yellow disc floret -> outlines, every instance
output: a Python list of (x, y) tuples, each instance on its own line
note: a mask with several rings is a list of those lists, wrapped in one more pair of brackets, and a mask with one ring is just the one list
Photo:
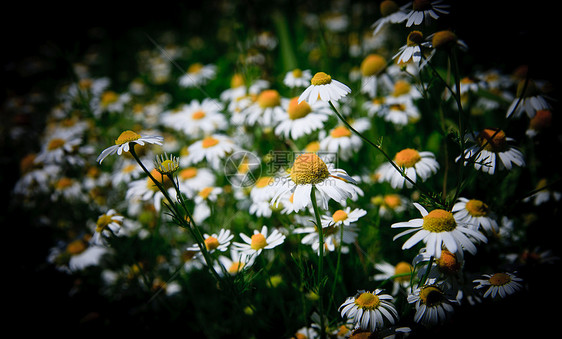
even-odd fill
[(321, 85), (325, 85), (331, 83), (331, 76), (323, 72), (319, 72), (315, 74), (311, 80), (311, 84), (315, 86)]
[(250, 243), (251, 248), (257, 251), (258, 250), (265, 248), (267, 245), (266, 239), (264, 235), (260, 233), (258, 233), (253, 235), (252, 234), (251, 241), (251, 245)]
[(219, 243), (218, 239), (212, 236), (208, 236), (204, 241), (206, 248), (209, 251), (214, 250), (219, 247), (220, 243)]
[(398, 167), (405, 167), (407, 168), (412, 167), (418, 162), (422, 159), (418, 151), (415, 150), (410, 148), (408, 148), (398, 152), (395, 156), (394, 161)]
[(277, 90), (269, 89), (270, 90), (265, 90), (260, 93), (257, 99), (257, 103), (258, 103), (260, 107), (265, 108), (279, 106), (281, 102), (281, 98), (279, 93)]
[(501, 152), (507, 150), (507, 141), (505, 133), (501, 130), (495, 128), (483, 129), (478, 135), (477, 140), (478, 144), (486, 150), (492, 152)]
[(355, 305), (359, 308), (370, 310), (374, 310), (375, 309), (380, 305), (380, 301), (379, 297), (375, 294), (368, 292), (364, 292), (355, 299)]
[(408, 282), (410, 279), (410, 275), (404, 275), (406, 274), (410, 274), (413, 270), (413, 268), (411, 264), (407, 262), (404, 261), (400, 262), (395, 266), (394, 275), (401, 275), (394, 278), (394, 280), (398, 282)]
[(493, 275), (492, 275), (489, 280), (490, 284), (494, 286), (501, 286), (505, 285), (511, 281), (511, 277), (508, 274), (504, 273), (497, 273)]
[(425, 230), (436, 233), (443, 232), (449, 232), (454, 230), (457, 225), (452, 213), (442, 209), (435, 209), (427, 214), (423, 219), (423, 223), (422, 228)]
[(313, 153), (306, 153), (298, 156), (293, 165), (290, 176), (293, 182), (298, 185), (313, 184), (317, 184), (327, 179), (330, 175), (328, 168), (324, 161), (315, 154)]
[(118, 138), (115, 142), (116, 145), (120, 145), (137, 140), (141, 138), (141, 135), (137, 133), (130, 130), (125, 130), (127, 131), (122, 132)]
[(466, 204), (466, 209), (472, 217), (479, 217), (488, 215), (489, 210), (488, 205), (483, 202), (479, 200), (474, 199), (470, 199)]
[(361, 73), (364, 76), (373, 76), (379, 74), (386, 66), (386, 61), (381, 55), (377, 54), (370, 54), (363, 60), (360, 67)]
[(337, 210), (333, 215), (332, 217), (335, 222), (341, 222), (345, 221), (348, 217), (348, 214), (343, 210)]
[(298, 101), (298, 97), (295, 97), (290, 100), (287, 110), (290, 119), (294, 120), (302, 118), (309, 114), (312, 111), (310, 106), (306, 101), (302, 101), (299, 105)]

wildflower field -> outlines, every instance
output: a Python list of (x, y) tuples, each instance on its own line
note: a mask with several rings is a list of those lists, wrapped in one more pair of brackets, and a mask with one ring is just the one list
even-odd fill
[[(86, 13), (67, 13), (41, 4), (26, 18), (37, 25), (33, 33), (14, 32), (5, 42), (9, 50), (3, 55), (2, 138), (2, 188), (8, 198), (2, 214), (8, 266), (8, 323), (22, 333), (30, 331), (76, 335), (120, 331), (136, 335), (176, 334), (189, 338), (430, 338), (511, 336), (529, 332), (538, 338), (557, 328), (557, 274), (560, 268), (560, 165), (562, 157), (554, 42), (547, 36), (554, 13), (540, 1), (525, 8), (477, 1), (413, 0), (278, 2), (274, 1), (168, 3), (118, 10), (105, 3)], [(26, 15), (24, 4), (15, 4), (11, 21)]]

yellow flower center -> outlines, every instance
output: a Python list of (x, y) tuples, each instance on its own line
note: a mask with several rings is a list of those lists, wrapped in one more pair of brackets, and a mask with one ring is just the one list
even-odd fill
[(447, 250), (442, 250), (440, 259), (436, 259), (436, 261), (440, 270), (448, 274), (455, 273), (459, 271), (460, 267), (460, 263), (457, 259), (456, 255)]
[(305, 148), (305, 151), (308, 152), (318, 152), (320, 149), (320, 142), (316, 141), (312, 141), (314, 142), (310, 142)]
[(502, 130), (489, 128), (491, 129), (485, 129), (479, 133), (477, 137), (477, 141), (479, 145), (484, 147), (485, 150), (492, 152), (501, 152), (506, 150), (507, 146), (506, 135)]
[(438, 48), (447, 47), (453, 44), (457, 39), (456, 35), (452, 32), (448, 30), (443, 30), (445, 31), (440, 31), (434, 34), (432, 40), (432, 44), (434, 48)]
[(205, 187), (197, 194), (204, 199), (207, 199), (213, 190), (213, 187)]
[(80, 79), (78, 83), (79, 88), (83, 90), (87, 90), (87, 89), (91, 88), (91, 87), (93, 83), (92, 79), (84, 78), (85, 79)]
[(380, 300), (378, 296), (372, 293), (368, 292), (365, 292), (355, 299), (355, 305), (359, 308), (370, 310), (374, 310), (375, 309), (379, 306), (380, 302)]
[(55, 186), (56, 186), (56, 189), (61, 190), (63, 190), (71, 186), (74, 182), (73, 180), (67, 177), (63, 177), (58, 180)]
[(295, 97), (290, 100), (287, 111), (288, 114), (290, 119), (294, 120), (302, 118), (309, 114), (312, 111), (310, 106), (306, 101), (302, 101), (299, 105), (298, 101), (298, 97)]
[(238, 73), (235, 73), (231, 79), (230, 86), (231, 88), (235, 88), (240, 87), (245, 85), (245, 83), (244, 79), (242, 75)]
[(407, 168), (412, 167), (418, 162), (421, 160), (421, 156), (420, 156), (419, 152), (413, 149), (408, 148), (398, 152), (395, 156), (394, 161), (398, 167), (405, 167)]
[(54, 150), (61, 147), (65, 144), (65, 140), (60, 138), (53, 138), (49, 143), (47, 147), (48, 150)]
[(315, 86), (324, 85), (331, 83), (332, 80), (330, 75), (327, 74), (323, 72), (319, 72), (315, 74), (311, 80), (311, 84)]
[(141, 135), (134, 132), (130, 130), (125, 130), (127, 131), (122, 132), (118, 138), (115, 142), (116, 145), (120, 145), (137, 140), (141, 138)]
[(511, 277), (508, 274), (504, 273), (497, 273), (493, 275), (492, 275), (489, 280), (490, 284), (494, 286), (502, 286), (510, 282), (511, 281)]
[(380, 11), (382, 16), (385, 17), (389, 15), (398, 11), (399, 7), (396, 3), (395, 1), (389, 0), (385, 0), (381, 2), (380, 7)]
[(194, 73), (199, 73), (203, 67), (203, 64), (199, 63), (194, 63), (190, 65), (187, 71), (187, 73), (196, 74)]
[(347, 137), (351, 136), (351, 132), (347, 127), (343, 126), (339, 126), (337, 127), (336, 127), (330, 131), (330, 135), (332, 138), (336, 138)]
[(192, 119), (194, 120), (198, 120), (203, 119), (206, 115), (206, 113), (204, 111), (200, 110), (195, 112), (192, 115)]
[(252, 235), (251, 240), (251, 245), (250, 243), (251, 248), (257, 251), (258, 250), (265, 248), (267, 245), (266, 239), (263, 234), (259, 233)]
[(20, 171), (22, 174), (30, 171), (33, 169), (35, 160), (36, 158), (36, 154), (31, 153), (23, 157), (20, 162)]
[(474, 199), (470, 199), (466, 204), (466, 209), (472, 217), (479, 217), (488, 215), (489, 209), (488, 210), (488, 205), (483, 202), (479, 200)]
[(552, 120), (552, 114), (550, 110), (538, 110), (533, 118), (531, 119), (529, 124), (530, 128), (536, 131), (545, 129), (551, 126)]
[(408, 94), (410, 92), (411, 88), (410, 84), (406, 81), (402, 80), (397, 80), (394, 86), (393, 93), (391, 94), (395, 97), (398, 97), (402, 95)]
[[(157, 169), (153, 169), (150, 173), (155, 180), (166, 189), (172, 187), (173, 184), (169, 178), (160, 173)], [(160, 189), (158, 187), (150, 177), (148, 177), (147, 180), (147, 188), (155, 192), (156, 192)]]
[(332, 217), (335, 222), (340, 222), (344, 221), (348, 218), (348, 214), (343, 210), (337, 210), (333, 215)]
[(457, 225), (452, 213), (441, 209), (435, 209), (427, 214), (423, 219), (423, 224), (422, 228), (425, 230), (436, 233), (443, 232), (449, 232), (454, 230)]
[(293, 182), (298, 185), (311, 184), (317, 184), (328, 178), (330, 174), (327, 166), (322, 159), (320, 159), (315, 153), (306, 153), (298, 156), (293, 165), (290, 176)]
[[(104, 214), (105, 215), (100, 216), (97, 221), (96, 224), (96, 232), (100, 232), (104, 230), (110, 223), (114, 221), (115, 220), (112, 220), (112, 216)], [(119, 221), (115, 221), (115, 222), (119, 223)]]
[(438, 288), (434, 286), (424, 286), (420, 292), (419, 296), (422, 302), (426, 305), (430, 307), (438, 305), (442, 301), (443, 297), (443, 292)]
[(363, 60), (360, 67), (361, 73), (364, 76), (371, 76), (379, 74), (386, 66), (386, 61), (381, 55), (375, 54), (370, 54)]
[(294, 69), (292, 72), (293, 77), (298, 78), (302, 77), (302, 70), (298, 69)]
[(419, 31), (415, 30), (411, 32), (410, 32), (407, 38), (407, 46), (415, 46), (420, 45), (423, 41), (423, 34)]
[(86, 244), (80, 239), (78, 240), (72, 241), (72, 242), (68, 244), (66, 248), (66, 252), (72, 255), (76, 255), (81, 253), (85, 251), (86, 249)]
[(269, 90), (265, 90), (260, 93), (257, 99), (257, 102), (261, 108), (268, 108), (278, 106), (280, 105), (281, 99), (280, 94), (275, 90), (271, 89)]
[(195, 177), (197, 175), (198, 171), (198, 169), (194, 167), (188, 167), (179, 172), (179, 177), (183, 180), (191, 179)]
[(112, 103), (113, 103), (117, 102), (118, 98), (118, 94), (112, 91), (105, 91), (101, 96), (101, 101), (102, 105), (106, 106)]
[[(395, 266), (394, 275), (411, 274), (413, 268), (412, 265), (407, 262), (403, 261), (401, 262), (400, 262)], [(394, 280), (398, 282), (407, 282), (411, 279), (409, 275), (405, 275), (403, 276), (395, 277)]]
[(218, 144), (219, 142), (219, 140), (210, 136), (206, 137), (202, 140), (202, 147), (205, 148), (209, 148), (214, 146)]
[(240, 262), (232, 262), (231, 266), (228, 268), (228, 272), (232, 274), (234, 274), (240, 271), (244, 265), (244, 263)]
[(394, 209), (402, 205), (402, 202), (399, 195), (395, 194), (388, 194), (384, 196), (383, 201), (386, 206), (392, 209)]
[(179, 167), (179, 165), (177, 161), (169, 160), (171, 159), (166, 159), (159, 164), (158, 168), (159, 172), (165, 173), (171, 173), (176, 171)]
[(273, 178), (268, 176), (264, 176), (266, 177), (260, 177), (257, 181), (255, 185), (255, 187), (259, 188), (263, 188), (268, 186), (269, 184), (273, 182)]
[(209, 251), (217, 249), (220, 244), (219, 243), (218, 239), (212, 236), (208, 236), (204, 241), (206, 248)]

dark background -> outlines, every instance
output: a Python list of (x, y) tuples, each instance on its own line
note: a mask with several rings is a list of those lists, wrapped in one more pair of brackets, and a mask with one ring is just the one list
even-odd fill
[[(121, 44), (129, 38), (132, 30), (139, 29), (151, 32), (167, 28), (198, 29), (203, 30), (215, 20), (212, 1), (177, 2), (169, 1), (123, 3), (104, 1), (72, 3), (65, 5), (21, 1), (2, 6), (2, 26), (0, 59), (2, 66), (0, 102), (15, 94), (24, 94), (38, 85), (48, 85), (49, 81), (69, 77), (68, 61), (79, 58), (92, 43)], [(554, 98), (558, 99), (560, 55), (556, 47), (559, 42), (556, 2), (540, 1), (525, 2), (503, 1), (454, 1), (456, 10), (448, 19), (460, 38), (467, 43), (474, 63), (491, 66), (500, 65), (508, 69), (513, 69), (523, 63), (529, 64), (532, 77), (550, 80), (555, 86)], [(42, 270), (46, 245), (41, 241), (49, 235), (43, 230), (26, 227), (25, 216), (17, 215), (17, 210), (3, 211), (2, 224), (7, 229), (3, 237), (10, 245), (4, 247), (4, 258), (8, 260), (9, 278), (3, 281), (9, 285), (3, 292), (16, 296), (14, 304), (6, 310), (17, 318), (10, 323), (25, 332), (37, 327), (62, 333), (72, 330), (78, 319), (74, 309), (80, 309), (80, 302), (95, 303), (95, 296), (87, 300), (73, 300), (66, 295), (74, 282), (56, 271)], [(556, 327), (556, 313), (551, 310), (548, 296), (552, 297), (554, 308), (558, 310), (557, 292), (548, 286), (543, 293), (523, 294), (494, 306), (477, 308), (477, 316), (462, 313), (438, 335), (448, 337), (452, 331), (456, 337), (476, 337), (483, 338), (521, 334), (521, 329), (547, 333), (547, 327)], [(11, 147), (3, 135), (1, 142), (1, 164), (3, 168), (0, 185), (3, 193), (10, 192), (18, 174), (18, 150)], [(33, 62), (46, 56), (50, 61), (50, 66), (40, 74), (21, 72), (20, 65)], [(244, 1), (239, 5), (251, 9), (252, 16), (275, 3), (289, 7), (296, 5), (292, 2)], [(536, 279), (550, 276), (548, 272), (539, 272)], [(130, 52), (132, 57), (138, 50), (132, 47)], [(1, 110), (3, 124), (7, 114)], [(103, 35), (94, 34), (101, 27)], [(323, 1), (317, 3), (318, 8), (322, 8)], [(116, 49), (124, 53), (128, 52), (122, 48)], [(459, 336), (459, 328), (465, 329)], [(550, 279), (557, 279), (553, 273)]]

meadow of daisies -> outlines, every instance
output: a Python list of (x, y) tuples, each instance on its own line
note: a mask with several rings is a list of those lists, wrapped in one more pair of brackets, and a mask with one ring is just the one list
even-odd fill
[[(10, 186), (10, 215), (17, 221), (4, 226), (19, 229), (6, 241), (19, 244), (8, 260), (17, 261), (20, 252), (34, 253), (39, 263), (21, 263), (12, 284), (12, 290), (31, 295), (16, 307), (25, 319), (43, 316), (49, 325), (88, 330), (121, 329), (156, 333), (181, 328), (188, 337), (295, 338), (421, 337), (484, 332), (483, 326), (495, 326), (497, 332), (517, 331), (517, 325), (549, 311), (542, 306), (556, 294), (553, 271), (558, 263), (559, 169), (554, 159), (561, 155), (552, 82), (533, 73), (532, 65), (510, 61), (507, 65), (478, 63), (451, 17), (457, 12), (453, 1), (384, 1), (352, 3), (344, 1), (321, 5), (255, 9), (247, 22), (240, 19), (241, 9), (227, 2), (216, 4), (204, 30), (188, 26), (132, 32), (108, 48), (110, 37), (94, 30), (89, 33), (103, 41), (65, 59), (66, 72), (44, 91), (7, 99), (3, 109), (12, 116), (3, 139), (19, 171)], [(27, 63), (26, 71), (41, 73), (41, 61)]]

